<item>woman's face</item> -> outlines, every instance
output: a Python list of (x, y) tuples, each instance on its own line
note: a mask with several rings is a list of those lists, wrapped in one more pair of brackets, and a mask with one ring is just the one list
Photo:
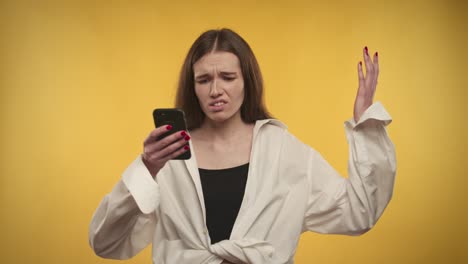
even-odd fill
[(195, 92), (201, 107), (207, 118), (216, 122), (223, 122), (232, 118), (240, 118), (240, 108), (243, 102), (244, 96), (244, 82), (238, 57), (234, 53), (219, 51), (207, 53), (194, 64)]

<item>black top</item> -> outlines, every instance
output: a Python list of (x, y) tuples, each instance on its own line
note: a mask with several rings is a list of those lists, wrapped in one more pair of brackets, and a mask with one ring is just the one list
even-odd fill
[(213, 170), (209, 169), (203, 169), (199, 168), (200, 176), (203, 192), (206, 211), (206, 221), (208, 230), (212, 244), (219, 242), (219, 241), (229, 239), (233, 226), (238, 214), (244, 195), (248, 172), (249, 167), (249, 163), (237, 167)]

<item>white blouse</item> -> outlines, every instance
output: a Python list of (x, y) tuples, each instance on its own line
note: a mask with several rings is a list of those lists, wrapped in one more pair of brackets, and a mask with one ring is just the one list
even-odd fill
[(301, 233), (305, 231), (352, 235), (363, 234), (374, 226), (392, 197), (396, 169), (395, 150), (385, 128), (391, 121), (391, 117), (380, 103), (376, 102), (365, 111), (357, 124), (352, 118), (344, 123), (349, 148), (348, 179), (341, 177), (318, 152), (306, 145), (290, 134), (281, 122), (271, 119), (257, 121), (255, 125), (248, 177), (244, 197), (229, 240), (224, 240), (212, 245), (205, 222), (206, 216), (203, 194), (195, 154), (188, 160), (170, 160), (159, 172), (155, 181), (139, 157), (127, 169), (111, 193), (105, 196), (96, 211), (89, 228), (89, 242), (96, 254), (104, 258), (127, 259), (135, 255), (152, 242), (154, 264), (179, 264), (190, 263), (219, 264), (226, 260), (234, 263), (273, 264), (293, 263), (296, 249)]

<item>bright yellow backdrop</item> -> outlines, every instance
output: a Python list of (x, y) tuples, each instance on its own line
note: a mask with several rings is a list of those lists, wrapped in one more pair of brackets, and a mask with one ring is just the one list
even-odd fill
[(372, 53), (379, 51), (381, 73), (376, 98), (384, 104), (395, 120), (388, 129), (397, 149), (398, 171), (393, 200), (374, 229), (361, 237), (329, 236), (307, 233), (302, 236), (296, 256), (296, 263), (467, 263), (467, 175), (463, 172), (467, 165), (467, 112), (468, 9), (464, 1), (296, 1), (212, 1), (26, 1), (10, 1), (0, 2), (0, 114), (1, 118), (0, 151), (0, 226), (1, 230), (0, 263), (151, 263), (149, 247), (132, 260), (121, 262), (101, 259), (95, 256), (88, 245), (88, 227), (92, 214), (103, 196), (110, 191), (128, 164), (140, 153), (143, 139), (153, 127), (151, 113), (154, 108), (172, 106), (179, 69), (189, 47), (200, 33), (210, 28), (229, 27), (241, 34), (251, 45), (257, 56), (265, 78), (267, 106), (275, 116), (285, 122), (296, 136), (321, 152), (338, 171), (346, 175), (347, 149), (342, 122), (351, 117), (357, 82), (356, 64), (361, 59), (363, 46), (367, 45)]

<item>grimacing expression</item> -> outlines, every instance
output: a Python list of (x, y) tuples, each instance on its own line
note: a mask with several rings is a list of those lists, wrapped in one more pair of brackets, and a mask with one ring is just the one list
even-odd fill
[(195, 84), (195, 92), (202, 110), (209, 119), (216, 122), (222, 122), (240, 116), (240, 111), (244, 98), (244, 81), (238, 57), (233, 53), (221, 51), (215, 51), (206, 54), (202, 57), (193, 65)]

